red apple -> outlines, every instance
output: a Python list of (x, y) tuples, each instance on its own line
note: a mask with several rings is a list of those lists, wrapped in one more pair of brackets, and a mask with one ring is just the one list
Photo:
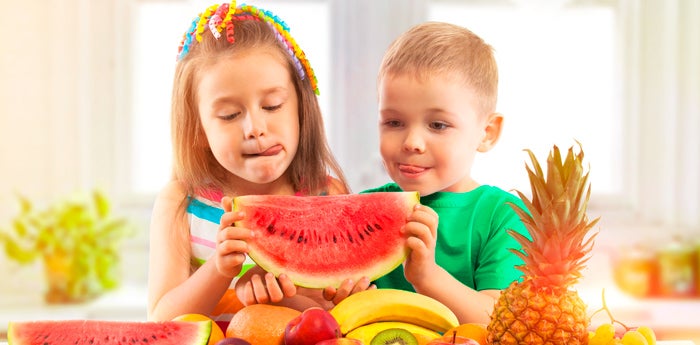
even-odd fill
[(341, 334), (338, 322), (328, 311), (318, 307), (313, 307), (305, 310), (298, 316), (291, 320), (287, 325), (285, 329), (284, 336), (285, 345), (314, 345), (319, 342), (328, 339), (339, 338)]
[(468, 345), (481, 345), (477, 341), (470, 338), (463, 337), (461, 336), (457, 336), (455, 332), (452, 334), (446, 334), (439, 338), (430, 341), (427, 345), (451, 345), (455, 344)]
[(327, 339), (319, 342), (314, 345), (364, 345), (362, 342), (356, 339), (350, 338), (334, 338), (332, 339)]

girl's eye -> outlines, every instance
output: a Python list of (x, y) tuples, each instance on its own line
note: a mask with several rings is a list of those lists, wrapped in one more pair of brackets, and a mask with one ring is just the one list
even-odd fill
[(242, 113), (238, 112), (235, 112), (237, 113), (233, 113), (225, 115), (224, 115), (218, 117), (223, 120), (228, 121), (232, 120), (239, 116)]
[(432, 129), (437, 130), (442, 130), (447, 128), (449, 126), (445, 123), (439, 122), (433, 122), (428, 126)]
[(263, 109), (267, 111), (274, 111), (280, 109), (282, 106), (282, 104), (277, 104), (279, 105), (269, 106), (264, 106)]

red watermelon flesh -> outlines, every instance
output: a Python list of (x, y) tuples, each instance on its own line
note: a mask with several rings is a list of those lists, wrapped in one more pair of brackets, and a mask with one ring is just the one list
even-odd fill
[(250, 195), (233, 198), (234, 210), (245, 212), (245, 219), (236, 222), (236, 226), (250, 229), (256, 234), (248, 242), (249, 257), (260, 267), (276, 276), (285, 273), (296, 285), (313, 288), (338, 287), (346, 278), (355, 281), (365, 276), (373, 280), (391, 271), (404, 261), (408, 253), (405, 236), (399, 232), (419, 200), (418, 192), (381, 192), (381, 193), (314, 196)]
[(151, 344), (162, 345), (207, 345), (211, 331), (211, 321), (187, 322), (183, 321), (145, 322), (82, 320), (68, 320), (66, 321), (43, 321), (9, 322), (8, 327), (8, 345), (101, 345), (105, 344), (116, 345), (147, 345)]

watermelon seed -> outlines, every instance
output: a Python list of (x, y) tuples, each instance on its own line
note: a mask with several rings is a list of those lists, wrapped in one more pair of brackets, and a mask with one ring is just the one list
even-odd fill
[(296, 231), (292, 231), (292, 232), (289, 237), (289, 240), (293, 240), (296, 235)]
[(382, 230), (382, 227), (378, 224), (375, 223), (374, 226), (377, 230)]
[(348, 232), (350, 231), (345, 232), (347, 233), (349, 241), (351, 242), (349, 243), (354, 243), (353, 239), (350, 233)]
[(358, 232), (358, 234), (361, 240), (364, 240), (364, 237), (361, 232)]
[(267, 228), (266, 227), (268, 233), (273, 234), (275, 233), (274, 223), (272, 223), (268, 225)]
[(337, 243), (337, 239), (334, 233), (333, 238), (333, 242), (336, 243)]

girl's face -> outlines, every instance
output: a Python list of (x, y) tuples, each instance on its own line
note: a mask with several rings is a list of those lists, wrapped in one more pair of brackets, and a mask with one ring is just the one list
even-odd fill
[[(222, 58), (201, 71), (199, 82), (195, 84), (200, 118), (210, 149), (219, 163), (232, 174), (231, 181), (239, 192), (262, 193), (261, 185), (274, 186), (278, 182), (288, 182), (280, 177), (284, 176), (296, 153), (299, 141), (298, 103), (296, 91), (285, 61), (275, 50), (262, 48), (255, 48), (231, 57)], [(274, 190), (265, 190), (266, 193), (274, 193)]]
[(472, 164), (476, 153), (485, 135), (485, 122), (478, 114), (478, 100), (473, 91), (454, 79), (433, 75), (423, 80), (419, 80), (409, 75), (389, 75), (383, 79), (379, 85), (379, 105), (380, 117), (379, 126), (381, 154), (388, 174), (404, 191), (417, 191), (422, 195), (429, 195), (439, 191), (462, 192), (474, 189), (478, 184), (470, 176)]

